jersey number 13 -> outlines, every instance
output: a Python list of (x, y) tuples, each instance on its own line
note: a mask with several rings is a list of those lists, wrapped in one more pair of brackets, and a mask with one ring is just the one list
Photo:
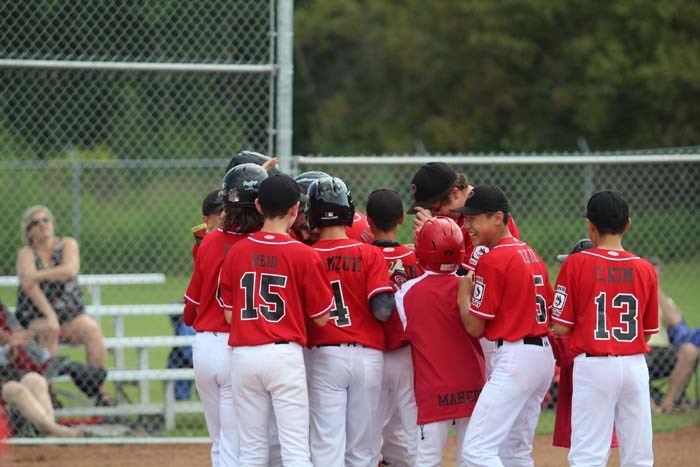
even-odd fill
[[(596, 306), (596, 326), (594, 337), (597, 340), (609, 340), (611, 336), (617, 341), (628, 342), (635, 340), (638, 334), (638, 325), (637, 321), (638, 307), (638, 300), (634, 295), (621, 293), (616, 295), (609, 304), (607, 301), (607, 295), (604, 291), (594, 298)], [(608, 312), (619, 314), (620, 327), (614, 327), (608, 331), (607, 324)]]

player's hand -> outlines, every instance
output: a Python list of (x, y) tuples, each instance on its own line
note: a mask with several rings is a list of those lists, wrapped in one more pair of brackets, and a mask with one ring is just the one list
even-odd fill
[(431, 211), (420, 207), (415, 207), (416, 215), (413, 223), (414, 231), (418, 231), (423, 225), (427, 220), (433, 217)]
[(7, 336), (7, 342), (10, 346), (14, 347), (18, 347), (22, 345), (26, 344), (31, 341), (34, 337), (34, 333), (32, 330), (26, 331), (22, 331), (18, 330), (13, 332)]
[(278, 158), (274, 157), (269, 160), (267, 160), (264, 164), (263, 162), (262, 168), (266, 170), (267, 171), (271, 170), (277, 167), (279, 161)]

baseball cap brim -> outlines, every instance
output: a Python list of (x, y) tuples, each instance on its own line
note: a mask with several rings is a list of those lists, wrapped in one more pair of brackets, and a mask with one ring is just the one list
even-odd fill
[(569, 254), (560, 254), (556, 256), (557, 261), (562, 262), (562, 263), (568, 258)]
[(451, 209), (451, 211), (460, 213), (464, 215), (475, 215), (483, 213), (488, 212), (487, 210), (470, 207), (463, 206), (455, 209)]

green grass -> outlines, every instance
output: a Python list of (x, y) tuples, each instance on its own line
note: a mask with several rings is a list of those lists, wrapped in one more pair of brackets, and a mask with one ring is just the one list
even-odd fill
[[(146, 285), (105, 286), (102, 290), (102, 303), (107, 304), (171, 303), (181, 301), (189, 280), (189, 276), (168, 276), (164, 284)], [(662, 286), (677, 303), (691, 326), (700, 326), (700, 287), (695, 286), (700, 282), (700, 267), (694, 262), (668, 264)], [(174, 332), (167, 316), (149, 316), (125, 316), (125, 332), (126, 336), (170, 335)], [(688, 426), (700, 424), (700, 411), (696, 410), (687, 413), (653, 416), (654, 431), (674, 431)], [(206, 430), (202, 416), (197, 414), (182, 414), (177, 416), (177, 430), (168, 434), (172, 436), (206, 436)], [(149, 354), (149, 364), (151, 368), (165, 368), (170, 348), (151, 348)], [(551, 410), (543, 410), (537, 428), (537, 434), (549, 434), (553, 432), (555, 411)], [(0, 287), (0, 298), (6, 304), (14, 306), (16, 299), (16, 291), (12, 288)], [(152, 401), (161, 401), (163, 396), (163, 387), (161, 383), (150, 383), (150, 396)], [(105, 336), (113, 336), (113, 325), (111, 317), (103, 317), (100, 322)], [(136, 368), (137, 362), (137, 355), (135, 350), (128, 349), (125, 354), (127, 367)], [(82, 348), (72, 348), (65, 351), (72, 359), (84, 361), (84, 352)], [(127, 385), (125, 391), (132, 400), (138, 400), (138, 385)], [(559, 264), (549, 264), (551, 279), (555, 280)], [(695, 379), (690, 382), (688, 394), (691, 398), (695, 398)], [(110, 354), (110, 366), (114, 365), (113, 356)], [(197, 395), (194, 389), (192, 398), (196, 400)], [(67, 389), (71, 383), (65, 383)], [(89, 301), (89, 293), (85, 296)]]

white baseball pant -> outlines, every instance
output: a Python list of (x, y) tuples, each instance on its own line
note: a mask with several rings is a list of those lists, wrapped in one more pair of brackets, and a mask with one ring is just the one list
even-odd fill
[(228, 345), (229, 334), (218, 332), (200, 332), (195, 335), (193, 347), (193, 363), (195, 378), (195, 383), (203, 408), (208, 431), (212, 439), (211, 460), (213, 467), (237, 467), (239, 444), (238, 443), (237, 424), (232, 392), (230, 368), (231, 349)]
[(532, 445), (541, 407), (541, 403), (550, 385), (554, 372), (554, 360), (547, 336), (542, 338), (542, 346), (526, 344), (521, 340), (513, 342), (504, 342), (494, 353), (492, 374), (480, 394), (468, 427), (461, 454), (461, 458), (467, 467), (533, 467), (534, 463), (531, 456)]
[[(415, 466), (426, 467), (441, 467), (443, 464), (443, 452), (447, 442), (450, 429), (454, 428), (456, 435), (456, 447), (458, 454), (461, 450), (469, 423), (470, 418), (459, 418), (452, 420), (447, 420), (426, 424), (420, 427), (417, 439), (417, 455)], [(462, 467), (465, 465), (464, 460), (458, 459), (457, 467)]]
[(271, 412), (273, 411), (276, 418), (282, 461), (285, 466), (298, 467), (312, 467), (309, 450), (309, 424), (308, 395), (302, 347), (294, 343), (234, 347), (232, 354), (231, 376), (233, 382), (233, 397), (238, 417), (240, 448), (240, 465), (248, 467), (267, 467), (270, 459), (269, 449)]
[(575, 467), (602, 466), (606, 465), (610, 449), (610, 439), (614, 426), (618, 437), (620, 454), (620, 465), (627, 467), (653, 466), (652, 432), (649, 387), (649, 374), (647, 365), (643, 355), (594, 357), (581, 354), (574, 358), (572, 409), (572, 432), (571, 447), (568, 458), (570, 465)]
[(406, 346), (384, 354), (384, 364), (383, 383), (380, 400), (379, 417), (385, 413), (382, 435), (378, 440), (381, 445), (381, 456), (383, 461), (394, 467), (411, 467), (415, 466), (416, 449), (416, 439), (418, 431), (417, 421), (417, 409), (415, 400), (412, 362), (410, 346)]
[(338, 346), (313, 347), (310, 354), (309, 394), (311, 421), (311, 453), (313, 466), (336, 467), (360, 467), (377, 466), (379, 459), (379, 446), (376, 440), (381, 431), (380, 426), (383, 420), (377, 417), (383, 374), (383, 352), (355, 344), (342, 344)]

